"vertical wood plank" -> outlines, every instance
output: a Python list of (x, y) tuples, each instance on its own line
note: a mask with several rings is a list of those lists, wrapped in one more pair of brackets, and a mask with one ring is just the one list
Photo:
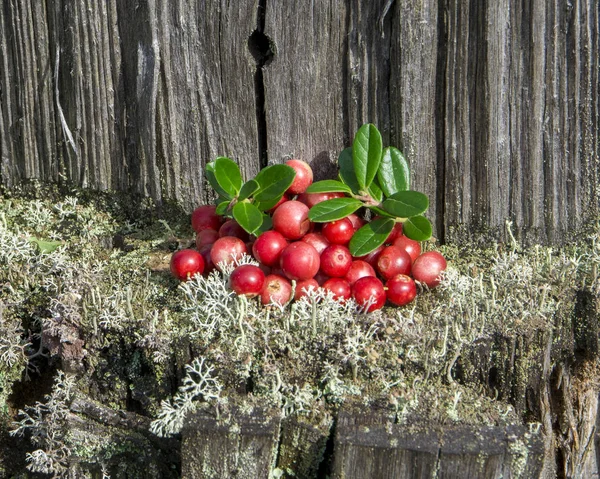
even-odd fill
[(391, 125), (390, 143), (403, 151), (411, 167), (413, 189), (429, 195), (430, 207), (426, 215), (433, 223), (438, 236), (443, 234), (442, 222), (444, 193), (443, 188), (444, 165), (439, 163), (438, 138), (438, 121), (443, 110), (438, 103), (438, 93), (439, 81), (443, 80), (440, 62), (438, 58), (438, 35), (444, 35), (438, 28), (438, 0), (421, 0), (409, 3), (396, 1), (390, 14), (392, 18), (390, 30), (386, 34), (391, 41), (390, 58), (390, 87), (389, 108)]
[(309, 2), (266, 2), (264, 33), (272, 43), (275, 54), (273, 60), (264, 67), (264, 79), (268, 158), (270, 163), (277, 163), (293, 157), (305, 160), (312, 166), (317, 180), (336, 176), (336, 161), (340, 152), (350, 141), (354, 132), (349, 134), (346, 115), (347, 100), (344, 96), (346, 68), (345, 63), (349, 40), (345, 37), (348, 33), (346, 3), (339, 0), (316, 0)]

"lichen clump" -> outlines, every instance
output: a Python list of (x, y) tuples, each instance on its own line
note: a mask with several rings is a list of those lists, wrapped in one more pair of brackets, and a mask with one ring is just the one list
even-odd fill
[[(431, 421), (442, 423), (502, 425), (540, 420), (510, 395), (526, 386), (531, 369), (540, 368), (540, 350), (531, 339), (572, 318), (577, 290), (599, 293), (600, 227), (592, 228), (584, 240), (560, 249), (538, 246), (526, 249), (491, 244), (485, 249), (467, 245), (436, 246), (450, 262), (440, 287), (422, 293), (409, 308), (388, 308), (366, 315), (352, 300), (341, 304), (320, 290), (293, 304), (264, 307), (257, 301), (236, 297), (227, 286), (227, 275), (216, 272), (180, 284), (168, 275), (169, 254), (194, 242), (187, 215), (174, 208), (102, 194), (32, 184), (22, 190), (0, 193), (0, 407), (7, 429), (32, 439), (26, 462), (31, 471), (58, 473), (74, 465), (83, 454), (90, 469), (109, 470), (108, 444), (84, 445), (66, 413), (75, 397), (87, 397), (113, 409), (132, 411), (148, 418), (148, 429), (162, 437), (176, 434), (197, 404), (209, 402), (217, 408), (235, 396), (248, 395), (280, 410), (283, 416), (333, 416), (346, 401), (384, 401), (395, 409), (396, 422)], [(54, 389), (32, 400), (17, 393), (26, 381), (45, 375), (56, 377)], [(512, 373), (501, 368), (504, 345), (526, 341)], [(53, 443), (34, 439), (53, 426)], [(60, 387), (68, 382), (68, 395)]]

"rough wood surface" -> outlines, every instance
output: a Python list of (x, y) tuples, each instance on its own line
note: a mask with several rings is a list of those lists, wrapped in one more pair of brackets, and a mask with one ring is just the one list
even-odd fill
[(281, 419), (278, 412), (258, 407), (248, 408), (233, 407), (216, 418), (214, 407), (200, 410), (189, 417), (182, 432), (182, 477), (188, 479), (205, 479), (230, 478), (251, 479), (268, 478), (275, 463), (279, 440)]
[(442, 427), (435, 427), (430, 424), (403, 426), (394, 422), (394, 415), (386, 411), (367, 409), (361, 411), (355, 407), (350, 407), (340, 412), (336, 430), (333, 477), (347, 479), (367, 477), (388, 478), (467, 478), (539, 477), (544, 449), (540, 434), (532, 434), (527, 428), (520, 426), (509, 427), (459, 426), (446, 425)]
[(0, 11), (0, 182), (11, 185), (23, 178), (68, 179), (91, 188), (133, 190), (159, 199), (174, 198), (189, 208), (210, 198), (203, 177), (203, 166), (220, 154), (237, 159), (248, 177), (267, 162), (280, 162), (293, 154), (312, 163), (319, 178), (335, 175), (333, 162), (362, 122), (376, 122), (387, 142), (403, 148), (413, 168), (414, 187), (431, 195), (430, 215), (440, 239), (460, 239), (476, 225), (502, 239), (507, 218), (526, 241), (558, 242), (597, 213), (600, 194), (598, 58), (600, 54), (599, 14), (596, 0), (570, 2), (509, 0), (487, 3), (451, 0), (369, 1), (316, 0), (308, 3), (212, 0), (200, 3), (184, 0), (171, 3), (142, 0), (135, 2), (48, 1), (31, 5), (21, 0), (8, 0)]

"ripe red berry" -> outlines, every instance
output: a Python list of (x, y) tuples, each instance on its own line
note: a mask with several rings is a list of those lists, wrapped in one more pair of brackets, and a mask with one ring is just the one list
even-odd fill
[(268, 266), (272, 266), (278, 264), (279, 259), (283, 250), (287, 247), (288, 243), (284, 236), (280, 233), (271, 229), (261, 234), (254, 243), (252, 250), (254, 257), (260, 262)]
[(280, 258), (280, 265), (287, 278), (299, 281), (313, 278), (319, 270), (320, 264), (320, 260), (319, 255), (313, 246), (301, 241), (289, 244), (283, 251)]
[(354, 213), (346, 217), (352, 222), (355, 231), (356, 231), (366, 224), (366, 222), (356, 214)]
[(409, 254), (414, 264), (414, 262), (421, 253), (421, 247), (419, 242), (411, 239), (403, 235), (399, 235), (392, 245), (400, 248), (405, 250)]
[(294, 169), (296, 173), (296, 175), (293, 182), (286, 192), (287, 193), (293, 195), (304, 193), (308, 187), (313, 183), (313, 172), (310, 166), (302, 160), (293, 159), (286, 161), (286, 164)]
[(439, 284), (441, 273), (446, 269), (447, 265), (445, 258), (441, 254), (436, 251), (430, 251), (422, 254), (416, 259), (412, 267), (412, 274), (414, 279), (425, 284), (430, 288), (434, 288)]
[(290, 301), (292, 292), (292, 287), (290, 282), (285, 278), (281, 276), (271, 274), (266, 277), (263, 289), (261, 293), (261, 301), (263, 305), (274, 303), (277, 303), (283, 305)]
[(320, 268), (323, 273), (332, 278), (335, 277), (343, 278), (348, 272), (352, 264), (352, 257), (348, 248), (342, 245), (332, 244), (326, 248), (320, 256)]
[(378, 278), (371, 276), (358, 279), (352, 288), (352, 295), (359, 306), (365, 307), (368, 303), (369, 305), (365, 312), (371, 312), (382, 308), (386, 301), (386, 293), (382, 282)]
[(406, 251), (394, 246), (388, 246), (382, 252), (377, 262), (377, 269), (382, 277), (387, 280), (399, 274), (409, 275), (411, 271), (412, 260)]
[(328, 240), (320, 233), (307, 233), (301, 240), (313, 246), (317, 251), (320, 255), (330, 244)]
[(299, 201), (305, 204), (310, 208), (323, 201), (331, 199), (345, 197), (344, 193), (304, 193), (298, 196), (298, 201)]
[(228, 236), (240, 238), (242, 241), (247, 242), (249, 239), (249, 235), (235, 220), (231, 219), (225, 222), (219, 229), (219, 236), (224, 237)]
[(212, 205), (204, 205), (195, 209), (192, 214), (191, 217), (192, 228), (197, 232), (206, 229), (220, 230), (219, 229), (222, 223), (222, 218), (216, 214), (216, 206)]
[(345, 245), (349, 243), (355, 231), (351, 220), (347, 218), (343, 218), (343, 219), (323, 224), (322, 233), (330, 243)]
[(374, 268), (378, 267), (377, 266), (377, 262), (381, 254), (385, 248), (385, 246), (381, 245), (371, 252), (366, 255), (360, 257), (356, 257), (355, 259), (364, 261), (371, 265)]
[(417, 293), (415, 283), (413, 279), (406, 275), (398, 274), (387, 281), (386, 285), (387, 293), (387, 299), (394, 304), (399, 306), (403, 306), (413, 301)]
[(302, 281), (298, 281), (296, 284), (294, 299), (297, 300), (308, 295), (308, 291), (315, 290), (320, 286), (316, 279), (312, 278), (314, 279), (310, 279)]
[(341, 278), (332, 278), (324, 282), (322, 286), (325, 290), (330, 291), (334, 294), (334, 299), (341, 301), (345, 301), (351, 297), (351, 288), (348, 282)]
[(257, 266), (249, 264), (245, 264), (237, 267), (230, 276), (229, 280), (229, 284), (232, 290), (238, 295), (244, 295), (248, 297), (254, 297), (262, 292), (265, 282), (265, 276), (262, 270)]
[(211, 259), (216, 268), (220, 270), (219, 263), (232, 264), (245, 253), (247, 253), (247, 249), (245, 243), (240, 239), (236, 237), (222, 237), (215, 242), (211, 250)]
[(403, 224), (400, 222), (394, 224), (394, 226), (388, 237), (385, 242), (387, 244), (392, 244), (397, 238), (403, 234)]
[(207, 276), (209, 274), (216, 268), (212, 261), (211, 256), (212, 244), (206, 244), (201, 246), (198, 250), (202, 256), (204, 260), (204, 268), (203, 275)]
[(272, 217), (273, 224), (273, 228), (280, 233), (287, 239), (296, 240), (301, 238), (307, 233), (310, 228), (310, 222), (308, 218), (309, 208), (304, 204), (298, 201), (287, 201), (277, 208)]
[(205, 245), (212, 245), (220, 237), (218, 231), (211, 229), (200, 230), (196, 236), (196, 246), (198, 250)]
[(288, 196), (284, 194), (276, 204), (269, 210), (266, 212), (272, 215), (274, 212), (279, 206), (287, 201), (289, 201), (289, 197)]
[(202, 274), (204, 267), (204, 261), (202, 255), (198, 251), (190, 249), (178, 250), (172, 255), (170, 263), (170, 270), (174, 277), (181, 281), (185, 281), (195, 274)]
[(376, 277), (376, 272), (370, 264), (365, 261), (360, 260), (356, 260), (352, 262), (352, 263), (350, 268), (345, 277), (351, 286), (355, 284), (358, 280), (364, 277)]

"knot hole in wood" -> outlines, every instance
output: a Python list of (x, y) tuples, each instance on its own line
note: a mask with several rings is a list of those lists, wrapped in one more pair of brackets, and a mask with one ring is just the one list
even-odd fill
[(258, 67), (261, 68), (268, 65), (273, 61), (275, 54), (274, 44), (270, 38), (262, 32), (258, 30), (255, 30), (250, 36), (248, 40), (248, 49), (256, 61)]

